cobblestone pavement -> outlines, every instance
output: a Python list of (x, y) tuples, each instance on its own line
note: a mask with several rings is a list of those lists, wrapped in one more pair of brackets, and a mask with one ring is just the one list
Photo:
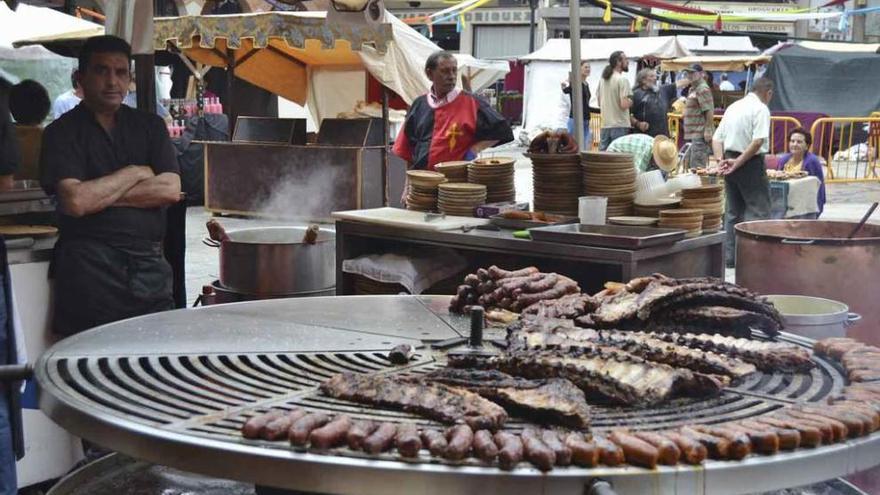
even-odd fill
[[(212, 216), (202, 208), (189, 208), (187, 215), (187, 253), (186, 270), (188, 301), (192, 304), (200, 292), (202, 286), (218, 279), (218, 254), (216, 249), (205, 246), (202, 241), (206, 234), (205, 223)], [(822, 220), (858, 221), (873, 201), (880, 201), (880, 181), (876, 182), (846, 183), (832, 183), (827, 185), (827, 201)], [(507, 156), (516, 158), (515, 173), (516, 197), (518, 201), (531, 201), (532, 187), (531, 161), (523, 155), (525, 148), (514, 146), (506, 146), (486, 150), (481, 156)], [(280, 221), (223, 217), (219, 221), (229, 230), (240, 228), (277, 225), (303, 225), (299, 223)], [(880, 224), (880, 210), (873, 215), (870, 222)], [(734, 271), (729, 269), (725, 278), (732, 280)]]

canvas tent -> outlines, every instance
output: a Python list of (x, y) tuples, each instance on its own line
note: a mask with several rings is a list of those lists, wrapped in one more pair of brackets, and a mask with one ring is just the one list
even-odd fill
[(26, 79), (38, 80), (47, 89), (52, 99), (70, 88), (70, 74), (75, 65), (75, 60), (58, 55), (42, 46), (28, 46), (24, 48), (13, 48), (20, 39), (52, 37), (89, 36), (103, 33), (102, 26), (47, 8), (33, 6), (21, 3), (14, 12), (4, 2), (0, 2), (0, 68), (13, 83)]
[(770, 62), (771, 57), (764, 55), (722, 55), (710, 56), (697, 56), (683, 57), (670, 60), (665, 60), (661, 62), (661, 71), (679, 71), (693, 64), (700, 64), (706, 71), (725, 71), (729, 72), (744, 71), (748, 68), (755, 65), (762, 65)]
[(867, 51), (846, 52), (808, 49), (802, 46), (792, 46), (776, 51), (764, 76), (771, 78), (775, 85), (774, 97), (769, 106), (774, 111), (818, 112), (832, 116), (851, 117), (866, 116), (880, 109), (880, 93), (876, 89), (877, 76), (880, 72), (880, 55)]
[(748, 36), (708, 36), (708, 37), (692, 35), (678, 35), (677, 38), (694, 56), (721, 56), (719, 55), (732, 56), (758, 55), (761, 51), (754, 46)]
[[(562, 93), (560, 83), (568, 78), (571, 57), (570, 39), (550, 39), (541, 48), (519, 59), (526, 62), (523, 110), (523, 127), (528, 131), (543, 127), (563, 127), (567, 119), (566, 102), (568, 97)], [(665, 37), (644, 37), (593, 39), (581, 39), (581, 60), (590, 62), (591, 72), (588, 81), (593, 97), (592, 105), (595, 106), (595, 97), (602, 70), (607, 64), (609, 56), (616, 50), (622, 50), (630, 58), (628, 77), (634, 83), (638, 59), (645, 58), (668, 59), (692, 55), (674, 35)]]
[[(235, 59), (235, 72), (238, 77), (301, 105), (307, 104), (315, 122), (353, 109), (357, 101), (366, 99), (366, 72), (400, 96), (408, 103), (428, 91), (430, 84), (423, 71), (426, 58), (439, 47), (386, 11), (383, 23), (376, 26), (345, 26), (328, 23), (324, 12), (269, 12), (271, 13), (222, 16), (198, 16), (156, 19), (156, 49), (163, 49), (168, 41), (174, 43), (191, 59), (204, 64), (219, 67), (227, 67), (227, 47), (232, 49)], [(460, 70), (471, 70), (475, 77), (475, 90), (488, 85), (504, 75), (508, 70), (506, 65), (492, 64), (465, 57), (460, 62)]]

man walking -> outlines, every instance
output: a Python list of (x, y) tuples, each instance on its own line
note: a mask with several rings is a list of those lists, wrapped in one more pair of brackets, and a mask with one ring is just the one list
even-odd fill
[(612, 141), (629, 133), (631, 124), (630, 119), (630, 109), (633, 103), (632, 90), (629, 83), (622, 73), (628, 71), (628, 61), (626, 55), (621, 51), (614, 51), (609, 58), (609, 64), (604, 68), (598, 91), (598, 99), (602, 120), (600, 150), (604, 151)]
[(52, 267), (55, 304), (54, 331), (67, 335), (109, 322), (173, 308), (171, 269), (163, 256), (162, 241), (166, 226), (165, 208), (180, 200), (180, 181), (177, 159), (164, 122), (157, 116), (136, 110), (122, 104), (130, 82), (131, 49), (127, 42), (114, 36), (99, 36), (88, 39), (80, 51), (77, 76), (83, 91), (83, 101), (47, 127), (44, 133), (41, 157), (41, 184), (48, 194), (57, 195), (59, 215), (59, 239), (56, 245)]
[(712, 91), (705, 79), (703, 68), (698, 64), (694, 64), (683, 70), (690, 83), (690, 87), (687, 97), (683, 117), (684, 139), (690, 143), (688, 168), (706, 168), (712, 142), (714, 119), (714, 103)]
[(773, 82), (767, 78), (759, 78), (754, 84), (752, 92), (726, 109), (720, 124), (713, 137), (713, 154), (720, 164), (719, 171), (725, 177), (726, 195), (725, 229), (726, 233), (726, 263), (728, 268), (735, 266), (735, 225), (739, 222), (766, 219), (770, 216), (770, 190), (763, 157), (769, 151), (770, 127), (770, 112), (767, 106), (773, 96)]

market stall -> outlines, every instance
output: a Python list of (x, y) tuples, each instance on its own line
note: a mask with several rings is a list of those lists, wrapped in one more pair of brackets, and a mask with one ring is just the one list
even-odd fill
[[(540, 49), (519, 59), (526, 63), (523, 111), (523, 126), (529, 133), (538, 128), (558, 128), (561, 112), (556, 97), (561, 101), (564, 96), (560, 88), (560, 83), (568, 78), (570, 68), (571, 52), (569, 39), (550, 39)], [(629, 71), (625, 74), (634, 84), (638, 61), (643, 58), (668, 59), (686, 56), (691, 54), (675, 36), (660, 37), (608, 38), (582, 39), (580, 46), (581, 60), (590, 62), (592, 72), (587, 81), (591, 88), (593, 96), (597, 94), (598, 82), (612, 52), (622, 49), (630, 61)]]

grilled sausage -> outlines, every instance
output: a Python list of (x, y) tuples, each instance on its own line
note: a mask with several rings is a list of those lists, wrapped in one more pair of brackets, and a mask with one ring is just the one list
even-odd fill
[(569, 433), (565, 438), (565, 445), (572, 451), (572, 461), (575, 465), (583, 467), (593, 467), (597, 465), (599, 460), (599, 450), (594, 443), (586, 441), (582, 434), (574, 433)]
[(752, 446), (754, 452), (766, 455), (772, 455), (778, 453), (780, 446), (780, 441), (778, 436), (775, 432), (766, 429), (760, 430), (752, 429), (744, 427), (736, 423), (726, 423), (718, 426), (723, 429), (735, 434), (743, 434), (747, 435)]
[(771, 432), (778, 437), (778, 446), (780, 450), (795, 450), (800, 446), (801, 440), (801, 436), (797, 429), (776, 427), (752, 420), (742, 420), (737, 425), (747, 430), (758, 431), (766, 431)]
[(553, 451), (556, 457), (556, 466), (567, 466), (571, 464), (572, 460), (572, 450), (564, 444), (557, 433), (552, 430), (543, 430), (541, 433), (541, 440)]
[[(760, 416), (753, 419), (754, 422), (767, 425), (773, 427), (783, 429), (790, 429), (798, 432), (800, 439), (799, 446), (811, 448), (821, 444), (823, 436), (819, 428), (802, 422), (797, 422), (790, 420), (783, 420), (773, 417), (764, 417)], [(780, 447), (783, 448), (781, 443)]]
[(614, 467), (623, 464), (625, 461), (625, 454), (622, 448), (605, 437), (598, 436), (594, 436), (593, 441), (599, 450), (599, 459), (602, 464), (610, 467)]
[(659, 452), (657, 448), (641, 439), (626, 432), (619, 431), (614, 431), (609, 435), (609, 439), (623, 449), (626, 461), (630, 464), (652, 469), (656, 467), (659, 457)]
[(681, 452), (677, 445), (673, 441), (654, 432), (633, 432), (633, 435), (657, 448), (659, 456), (658, 463), (666, 465), (676, 465), (681, 456)]
[(828, 425), (832, 428), (833, 432), (834, 442), (841, 441), (851, 436), (849, 428), (846, 424), (839, 420), (825, 415), (818, 415), (805, 412), (791, 408), (788, 408), (782, 413), (793, 418), (817, 422)]
[(853, 410), (861, 413), (871, 420), (869, 432), (873, 432), (880, 428), (880, 405), (879, 401), (869, 401), (871, 402), (846, 400), (834, 404), (834, 408), (841, 408), (845, 410)]
[(346, 438), (346, 442), (349, 448), (353, 450), (360, 450), (363, 446), (364, 440), (378, 428), (378, 424), (371, 421), (356, 421), (351, 427), (347, 433)]
[(309, 413), (292, 423), (288, 431), (288, 436), (291, 444), (298, 446), (305, 446), (309, 439), (310, 432), (315, 429), (325, 425), (330, 421), (329, 416), (323, 413)]
[(523, 459), (524, 451), (523, 444), (519, 436), (506, 432), (500, 431), (494, 434), (494, 439), (499, 450), (498, 457), (499, 467), (503, 470), (511, 470)]
[(535, 274), (539, 272), (537, 268), (532, 266), (513, 271), (504, 270), (494, 265), (488, 269), (488, 274), (490, 278), (494, 279), (520, 277)]
[(447, 441), (444, 433), (437, 430), (426, 429), (422, 431), (422, 440), (424, 444), (428, 449), (432, 456), (443, 457), (447, 447)]
[(715, 426), (697, 425), (693, 428), (705, 434), (725, 439), (729, 441), (729, 458), (735, 460), (740, 460), (751, 453), (751, 442), (748, 435), (744, 433), (736, 432)]
[(834, 419), (843, 423), (847, 428), (849, 437), (853, 438), (865, 435), (872, 424), (871, 420), (853, 411), (846, 411), (833, 408), (823, 409), (803, 407), (798, 409), (802, 412)]
[(398, 451), (403, 457), (417, 457), (422, 445), (418, 430), (415, 424), (411, 423), (403, 423), (398, 426), (395, 439), (395, 443)]
[(697, 440), (686, 436), (679, 432), (671, 431), (663, 431), (658, 433), (674, 442), (681, 452), (681, 460), (687, 464), (698, 465), (702, 463), (708, 456), (708, 449)]
[(830, 420), (822, 417), (811, 417), (800, 414), (794, 414), (790, 411), (784, 410), (774, 415), (774, 417), (818, 428), (822, 434), (822, 444), (830, 444), (840, 441), (846, 437), (847, 433), (845, 425), (839, 422)]
[(269, 422), (281, 416), (285, 412), (281, 410), (271, 410), (265, 413), (254, 415), (245, 422), (241, 429), (242, 437), (249, 439), (255, 439), (260, 438), (261, 432)]
[(446, 434), (448, 444), (443, 457), (447, 459), (456, 461), (464, 459), (470, 452), (473, 442), (474, 435), (472, 430), (468, 425), (463, 424), (456, 425), (449, 429)]
[(706, 448), (710, 458), (718, 460), (726, 460), (730, 458), (730, 443), (727, 439), (702, 433), (689, 426), (685, 426), (678, 431), (685, 437), (699, 442)]
[(295, 408), (288, 413), (280, 416), (268, 422), (261, 432), (261, 438), (268, 440), (279, 440), (288, 436), (288, 430), (292, 424), (307, 414), (303, 409)]
[(374, 455), (389, 450), (394, 442), (397, 430), (397, 426), (393, 423), (383, 422), (378, 427), (378, 428), (363, 441), (363, 450), (368, 453)]
[(536, 431), (527, 428), (522, 432), (521, 437), (524, 449), (525, 458), (541, 471), (550, 471), (556, 462), (556, 456), (553, 450), (545, 444)]
[(472, 446), (475, 456), (479, 459), (486, 462), (490, 462), (494, 461), (498, 454), (498, 448), (496, 445), (491, 433), (487, 430), (479, 430), (474, 433)]
[(352, 425), (352, 419), (346, 415), (339, 415), (330, 422), (323, 426), (312, 430), (309, 436), (309, 440), (312, 447), (319, 449), (329, 449), (340, 445), (345, 442), (347, 434)]

